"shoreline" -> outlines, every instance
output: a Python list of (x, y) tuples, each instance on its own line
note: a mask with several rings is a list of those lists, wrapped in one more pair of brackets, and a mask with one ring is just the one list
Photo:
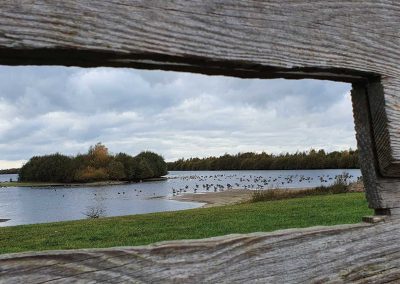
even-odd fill
[(199, 208), (205, 208), (218, 206), (231, 205), (244, 202), (251, 198), (252, 191), (245, 189), (233, 189), (229, 190), (223, 191), (222, 192), (188, 193), (181, 195), (171, 197), (168, 199), (172, 200), (184, 202), (188, 202), (205, 203), (205, 204)]
[(161, 177), (159, 178), (153, 178), (135, 182), (123, 181), (105, 181), (86, 183), (57, 183), (35, 182), (0, 182), (0, 188), (17, 187), (41, 188), (48, 187), (63, 187), (67, 188), (78, 187), (92, 187), (109, 186), (113, 186), (129, 184), (135, 184), (145, 182), (164, 181), (168, 179), (167, 177)]
[(206, 170), (174, 170), (172, 169), (168, 171), (179, 172), (203, 172), (205, 171), (210, 172), (227, 171), (231, 172), (229, 171), (310, 171), (331, 170), (360, 170), (360, 168), (316, 168), (312, 169), (241, 169), (221, 170), (212, 169)]
[[(253, 190), (245, 189), (233, 189), (220, 192), (212, 192), (190, 193), (185, 193), (181, 195), (173, 196), (168, 199), (178, 201), (185, 202), (189, 202), (206, 203), (199, 208), (205, 208), (219, 206), (231, 205), (245, 202), (250, 200), (253, 192)], [(364, 192), (364, 187), (362, 182), (356, 182), (349, 184), (349, 192)], [(316, 187), (303, 187), (301, 188), (279, 188), (279, 190), (289, 190), (298, 191), (312, 189)]]

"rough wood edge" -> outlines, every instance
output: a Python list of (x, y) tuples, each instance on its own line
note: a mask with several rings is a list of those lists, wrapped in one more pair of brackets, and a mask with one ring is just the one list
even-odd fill
[(4, 255), (0, 255), (0, 282), (15, 283), (27, 282), (36, 283), (43, 281), (55, 281), (59, 283), (105, 281), (109, 283), (195, 283), (241, 283), (246, 282), (323, 283), (373, 283), (400, 279), (400, 252), (397, 245), (400, 240), (400, 221), (387, 220), (383, 223), (373, 224), (359, 223), (361, 224), (282, 230), (270, 233), (237, 234), (206, 239), (162, 242), (147, 246), (59, 251), (32, 252)]

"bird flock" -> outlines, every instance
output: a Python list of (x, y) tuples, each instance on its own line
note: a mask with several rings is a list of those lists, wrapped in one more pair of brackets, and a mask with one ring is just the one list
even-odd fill
[[(339, 178), (343, 178), (348, 182), (358, 181), (362, 175), (355, 173), (326, 171), (325, 173), (318, 172), (310, 173), (299, 173), (287, 174), (283, 171), (274, 171), (256, 172), (247, 171), (245, 172), (200, 172), (196, 173), (190, 172), (176, 172), (168, 176), (167, 183), (163, 182), (158, 183), (141, 183), (133, 184), (128, 187), (115, 187), (116, 190), (105, 191), (101, 190), (103, 197), (105, 192), (114, 196), (147, 197), (151, 197), (174, 196), (186, 193), (195, 193), (220, 192), (233, 189), (256, 190), (260, 190), (278, 188), (302, 188), (331, 185)], [(97, 197), (98, 191), (92, 190), (93, 197)], [(65, 197), (65, 191), (62, 191), (62, 197)], [(57, 187), (52, 189), (57, 192)]]
[(169, 180), (178, 180), (173, 185), (171, 189), (172, 196), (188, 193), (213, 192), (220, 192), (225, 190), (236, 189), (261, 190), (275, 188), (291, 188), (312, 187), (332, 184), (339, 178), (344, 179), (349, 182), (358, 180), (362, 177), (345, 172), (338, 174), (332, 174), (308, 175), (304, 174), (274, 175), (239, 174), (234, 173), (228, 174), (213, 174), (205, 175), (197, 174), (170, 176)]

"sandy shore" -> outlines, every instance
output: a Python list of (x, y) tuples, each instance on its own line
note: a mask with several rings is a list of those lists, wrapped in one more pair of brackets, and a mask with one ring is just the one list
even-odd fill
[(202, 207), (209, 207), (216, 206), (229, 205), (246, 201), (250, 199), (251, 195), (251, 191), (242, 189), (234, 189), (221, 192), (213, 192), (199, 193), (193, 194), (195, 193), (189, 193), (173, 197), (170, 199), (180, 201), (192, 202), (207, 203)]

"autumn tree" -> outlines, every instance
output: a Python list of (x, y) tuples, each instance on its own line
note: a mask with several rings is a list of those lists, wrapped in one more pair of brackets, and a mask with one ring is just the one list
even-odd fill
[(102, 143), (98, 143), (90, 148), (86, 154), (79, 154), (74, 157), (70, 157), (59, 154), (43, 156), (36, 156), (32, 158), (21, 168), (19, 177), (20, 181), (57, 182), (62, 182), (66, 183), (75, 182), (91, 182), (111, 180), (136, 181), (161, 176), (167, 174), (167, 166), (162, 156), (149, 151), (143, 152), (134, 157), (124, 153), (120, 153), (114, 156), (110, 154), (107, 148)]
[(104, 168), (95, 168), (91, 166), (87, 166), (77, 171), (75, 175), (75, 181), (80, 182), (91, 182), (104, 181), (109, 179), (108, 171)]
[(89, 150), (88, 151), (88, 156), (90, 165), (96, 168), (100, 168), (107, 167), (110, 162), (112, 158), (109, 154), (108, 149), (104, 145), (99, 142), (94, 146), (90, 146)]

